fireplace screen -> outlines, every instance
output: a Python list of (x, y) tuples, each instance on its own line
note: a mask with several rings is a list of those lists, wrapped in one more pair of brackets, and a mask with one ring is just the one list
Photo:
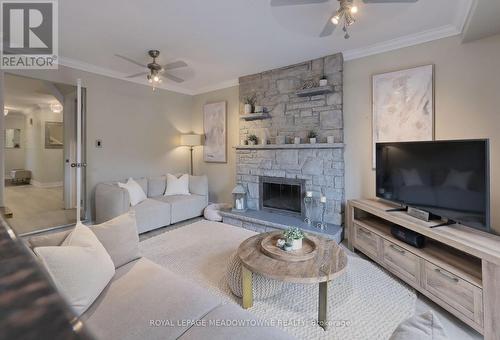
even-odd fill
[(261, 177), (260, 182), (260, 201), (261, 209), (266, 210), (280, 211), (284, 212), (302, 215), (302, 200), (303, 180), (288, 179), (284, 178)]

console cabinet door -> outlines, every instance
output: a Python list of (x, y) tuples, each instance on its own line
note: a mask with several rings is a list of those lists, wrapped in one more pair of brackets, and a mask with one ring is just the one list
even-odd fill
[(402, 248), (391, 242), (384, 240), (383, 243), (383, 260), (387, 268), (400, 276), (406, 280), (418, 286), (419, 285), (420, 269), (420, 258), (407, 250)]

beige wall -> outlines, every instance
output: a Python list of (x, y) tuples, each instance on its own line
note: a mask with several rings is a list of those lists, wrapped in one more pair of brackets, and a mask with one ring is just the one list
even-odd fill
[(227, 163), (208, 163), (203, 161), (203, 152), (202, 148), (195, 149), (195, 174), (208, 174), (209, 182), (210, 201), (230, 203), (232, 200), (231, 192), (235, 184), (235, 150), (232, 148), (238, 144), (239, 104), (239, 86), (232, 87), (199, 95), (193, 96), (193, 131), (199, 134), (203, 134), (203, 104), (223, 101), (227, 101)]
[(346, 62), (344, 66), (344, 100), (346, 184), (346, 198), (373, 197), (375, 193), (375, 179), (374, 172), (371, 168), (371, 75), (425, 64), (435, 64), (435, 125), (436, 139), (490, 138), (491, 174), (491, 193), (492, 227), (500, 234), (500, 209), (496, 209), (500, 202), (500, 35), (461, 45), (460, 37), (453, 37), (351, 61)]
[[(187, 172), (189, 167), (187, 150), (178, 146), (179, 135), (192, 129), (191, 122), (192, 96), (162, 90), (152, 91), (151, 87), (76, 70), (61, 66), (59, 70), (31, 71), (16, 72), (16, 74), (57, 82), (75, 85), (78, 78), (82, 78), (83, 86), (87, 88), (87, 201), (93, 209), (93, 190), (96, 184), (100, 182), (125, 178), (164, 174), (168, 172)], [(103, 139), (103, 149), (95, 148), (95, 139)]]

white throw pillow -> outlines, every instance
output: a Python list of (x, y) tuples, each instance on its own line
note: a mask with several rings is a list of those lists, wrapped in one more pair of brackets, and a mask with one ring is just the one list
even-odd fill
[(143, 201), (147, 199), (147, 197), (142, 188), (136, 181), (131, 178), (130, 177), (126, 183), (118, 183), (118, 186), (127, 190), (129, 194), (130, 199), (130, 203), (133, 207), (134, 206)]
[(441, 323), (431, 310), (421, 315), (416, 315), (402, 322), (391, 335), (390, 340), (444, 340), (448, 339)]
[(167, 174), (167, 181), (166, 192), (165, 190), (164, 196), (176, 195), (190, 195), (189, 188), (189, 175), (187, 174), (182, 175), (178, 179), (175, 175)]
[(422, 186), (423, 182), (419, 173), (418, 170), (413, 168), (409, 170), (405, 169), (401, 169), (401, 171), (403, 179), (405, 186)]
[(60, 246), (38, 247), (33, 249), (50, 275), (58, 290), (66, 299), (67, 302), (78, 316), (87, 310), (107, 285), (115, 273), (115, 267), (113, 262), (109, 255), (94, 233), (86, 226), (79, 223), (67, 237)]
[(474, 172), (470, 171), (466, 171), (462, 172), (454, 169), (451, 169), (446, 178), (443, 184), (444, 187), (453, 187), (458, 188), (463, 190), (467, 190), (469, 185), (470, 180)]

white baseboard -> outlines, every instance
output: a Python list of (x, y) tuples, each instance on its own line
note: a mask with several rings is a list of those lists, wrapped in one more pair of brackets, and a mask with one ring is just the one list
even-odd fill
[(63, 181), (55, 182), (41, 182), (31, 179), (30, 184), (31, 184), (36, 187), (44, 188), (48, 188), (59, 187), (63, 186)]

